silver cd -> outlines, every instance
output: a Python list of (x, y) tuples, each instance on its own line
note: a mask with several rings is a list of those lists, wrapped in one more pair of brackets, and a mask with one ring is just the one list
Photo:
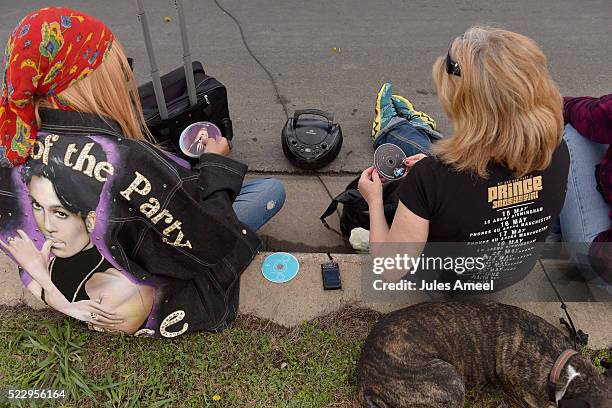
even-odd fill
[(402, 161), (406, 158), (406, 156), (403, 151), (397, 146), (393, 144), (387, 143), (379, 146), (374, 153), (374, 165), (378, 172), (385, 178), (389, 180), (395, 180), (401, 178), (404, 174), (406, 169)]

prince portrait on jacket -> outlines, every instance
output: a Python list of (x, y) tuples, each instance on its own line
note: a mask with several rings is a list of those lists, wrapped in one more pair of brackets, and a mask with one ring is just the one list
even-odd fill
[[(61, 312), (88, 323), (91, 329), (102, 331), (116, 331), (133, 334), (145, 324), (154, 304), (155, 288), (149, 285), (134, 282), (134, 278), (104, 257), (98, 248), (105, 241), (100, 237), (105, 229), (102, 223), (108, 202), (108, 190), (105, 185), (110, 183), (115, 170), (101, 145), (88, 137), (79, 138), (80, 143), (62, 143), (59, 135), (48, 135), (42, 140), (37, 142), (32, 151), (30, 160), (13, 172), (13, 197), (28, 195), (26, 200), (13, 201), (20, 209), (14, 208), (15, 214), (22, 213), (24, 217), (18, 228), (5, 228), (5, 224), (0, 224), (1, 244), (7, 252), (11, 254), (22, 270), (21, 276), (24, 284), (34, 296)], [(35, 223), (34, 231), (27, 223), (33, 219)], [(24, 194), (19, 195), (19, 186)]]

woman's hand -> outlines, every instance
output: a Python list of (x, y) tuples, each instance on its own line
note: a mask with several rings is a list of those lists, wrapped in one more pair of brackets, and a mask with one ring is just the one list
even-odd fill
[(114, 326), (125, 322), (125, 320), (119, 317), (95, 300), (84, 300), (72, 303), (65, 301), (58, 305), (49, 304), (57, 310), (76, 319), (99, 326), (111, 328)]
[(359, 180), (358, 187), (361, 194), (369, 206), (378, 205), (378, 204), (382, 205), (383, 201), (382, 186), (382, 182), (381, 177), (378, 172), (374, 167), (370, 167), (363, 171)]
[(18, 230), (18, 236), (8, 238), (6, 243), (0, 240), (0, 245), (12, 255), (20, 266), (28, 272), (39, 284), (43, 285), (45, 281), (50, 279), (48, 270), (49, 254), (53, 241), (47, 239), (39, 252), (30, 237), (22, 230)]
[(417, 154), (405, 158), (403, 161), (404, 166), (406, 167), (406, 172), (403, 174), (407, 174), (410, 169), (419, 161), (424, 158), (427, 157), (425, 154)]
[(230, 145), (228, 141), (225, 137), (220, 137), (218, 138), (209, 138), (205, 139), (206, 143), (206, 146), (204, 150), (205, 153), (211, 153), (218, 154), (224, 156), (228, 156), (231, 150)]

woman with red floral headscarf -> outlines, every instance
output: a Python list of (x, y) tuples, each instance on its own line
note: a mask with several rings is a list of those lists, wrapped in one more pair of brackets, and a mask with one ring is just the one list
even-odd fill
[[(79, 320), (90, 321), (100, 330), (113, 329), (134, 333), (147, 317), (152, 305), (152, 288), (142, 285), (134, 285), (98, 252), (90, 237), (95, 219), (95, 204), (86, 210), (79, 206), (74, 184), (72, 198), (69, 190), (59, 194), (61, 178), (74, 180), (78, 175), (67, 174), (54, 163), (45, 164), (28, 162), (20, 171), (28, 190), (34, 216), (39, 230), (44, 234), (45, 242), (39, 252), (30, 236), (21, 230), (1, 244), (28, 273), (33, 280), (26, 279), (24, 283), (33, 294), (56, 309)], [(112, 76), (109, 72), (126, 58), (108, 26), (92, 16), (66, 8), (50, 7), (30, 13), (19, 24), (10, 36), (5, 54), (5, 70), (0, 101), (0, 164), (9, 168), (24, 164), (35, 142), (40, 124), (38, 107), (72, 111), (91, 111), (114, 118), (113, 111), (133, 112), (133, 108), (106, 106), (95, 99), (95, 95), (102, 96), (97, 90), (83, 89), (83, 80), (92, 74)], [(126, 135), (142, 139), (143, 120), (139, 124), (138, 115), (133, 113), (128, 117), (118, 117)], [(109, 295), (103, 305), (101, 299), (113, 286), (133, 295), (120, 302)], [(86, 175), (79, 184), (84, 187), (88, 181)], [(108, 58), (112, 61), (105, 68), (102, 64)], [(129, 101), (130, 95), (125, 94), (122, 99)], [(82, 94), (81, 98), (74, 98), (74, 94)], [(59, 267), (67, 263), (73, 267)], [(93, 264), (87, 267), (89, 258)], [(94, 98), (93, 103), (85, 100)], [(118, 91), (125, 87), (117, 86)], [(137, 95), (133, 86), (133, 95)]]
[(285, 195), (281, 184), (272, 178), (242, 185), (247, 166), (225, 157), (230, 151), (226, 138), (207, 139), (198, 165), (193, 170), (188, 164), (146, 142), (150, 135), (146, 128), (133, 75), (120, 44), (106, 25), (90, 15), (66, 8), (54, 7), (35, 11), (24, 18), (10, 36), (6, 52), (6, 68), (0, 102), (0, 164), (0, 229), (0, 246), (20, 264), (22, 281), (35, 296), (64, 313), (88, 323), (95, 329), (158, 337), (172, 337), (194, 330), (220, 330), (236, 317), (240, 277), (262, 244), (254, 232), (281, 209)]

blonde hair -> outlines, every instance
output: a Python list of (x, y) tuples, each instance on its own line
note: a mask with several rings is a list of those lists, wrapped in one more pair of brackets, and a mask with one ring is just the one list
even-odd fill
[(502, 164), (518, 177), (537, 170), (543, 170), (549, 166), (554, 151), (561, 142), (563, 127), (562, 98), (548, 71), (546, 57), (534, 41), (520, 34), (493, 27), (474, 26), (452, 42), (449, 52), (452, 60), (460, 66), (461, 76), (448, 74), (446, 68), (446, 56), (438, 58), (433, 67), (432, 72), (439, 99), (453, 126), (452, 136), (435, 143), (432, 150), (434, 155), (457, 170), (474, 172), (483, 177), (487, 177), (487, 166), (492, 161)]
[[(138, 94), (135, 78), (129, 65), (123, 48), (116, 38), (114, 39), (111, 49), (102, 64), (85, 78), (79, 80), (57, 95), (57, 99), (68, 104), (79, 112), (94, 113), (104, 119), (108, 117), (118, 123), (124, 136), (132, 139), (147, 140), (153, 142), (154, 140), (146, 126)], [(48, 107), (52, 105), (45, 99), (36, 100), (36, 117), (39, 128), (41, 124), (38, 108), (42, 106)]]

